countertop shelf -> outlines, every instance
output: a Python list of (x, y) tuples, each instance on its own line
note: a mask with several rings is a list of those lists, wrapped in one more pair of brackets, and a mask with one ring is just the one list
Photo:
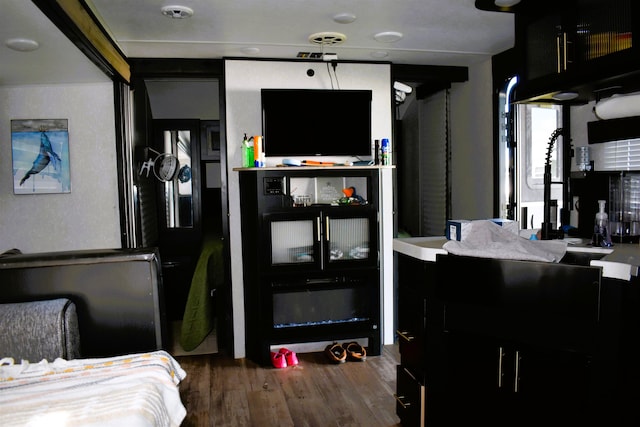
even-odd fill
[[(616, 243), (610, 248), (593, 247), (585, 243), (578, 243), (573, 239), (567, 239), (567, 252), (583, 252), (604, 254), (600, 259), (590, 261), (591, 266), (602, 268), (602, 276), (629, 281), (634, 277), (638, 277), (640, 269), (640, 245), (636, 244)], [(419, 237), (397, 238), (393, 239), (393, 250), (420, 260), (435, 263), (437, 254), (445, 254), (449, 253), (442, 247), (448, 240), (443, 236), (433, 236), (429, 237)]]

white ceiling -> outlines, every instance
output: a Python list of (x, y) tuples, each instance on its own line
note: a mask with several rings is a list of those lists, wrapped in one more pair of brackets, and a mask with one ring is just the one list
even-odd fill
[[(339, 60), (371, 61), (380, 60), (400, 64), (470, 66), (512, 47), (514, 42), (514, 14), (482, 11), (475, 8), (473, 0), (217, 0), (85, 0), (128, 58), (211, 58), (234, 57), (295, 59), (298, 52), (337, 54)], [(0, 85), (51, 83), (73, 83), (104, 80), (100, 73), (29, 0), (0, 0), (3, 12), (0, 16)], [(33, 39), (40, 43), (40, 48), (32, 52), (14, 52), (4, 45), (5, 40), (17, 37)], [(336, 32), (347, 37), (343, 43), (325, 46), (308, 42), (310, 34)], [(192, 18), (172, 19), (161, 14), (161, 6), (182, 5), (194, 10)], [(399, 32), (404, 36), (398, 41), (390, 43), (376, 41), (374, 35), (381, 32)], [(355, 15), (355, 21), (348, 24), (335, 23), (332, 17), (343, 12)], [(257, 48), (260, 52), (247, 54), (242, 48)], [(388, 56), (380, 58), (373, 56), (374, 52), (387, 52)]]

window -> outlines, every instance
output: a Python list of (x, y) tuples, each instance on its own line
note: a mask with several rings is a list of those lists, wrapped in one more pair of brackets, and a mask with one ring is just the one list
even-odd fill
[[(499, 181), (500, 188), (499, 199), (501, 216), (520, 221), (521, 228), (540, 228), (544, 218), (544, 172), (548, 154), (551, 168), (551, 199), (556, 200), (558, 208), (563, 206), (563, 181), (562, 136), (558, 137), (550, 147), (552, 136), (557, 129), (562, 127), (562, 107), (554, 104), (512, 104), (510, 98), (512, 89), (517, 85), (517, 76), (508, 81), (499, 97), (499, 130), (499, 160), (500, 164)], [(559, 208), (555, 217), (549, 219), (559, 227)]]
[[(540, 228), (544, 218), (544, 173), (548, 155), (551, 168), (551, 200), (556, 200), (559, 207), (563, 206), (562, 191), (563, 177), (562, 136), (552, 142), (551, 137), (557, 129), (562, 127), (562, 107), (554, 104), (519, 104), (516, 111), (517, 137), (521, 147), (517, 155), (516, 166), (516, 198), (521, 221), (526, 220), (527, 228)], [(550, 222), (559, 226), (559, 209), (555, 209), (555, 217), (550, 217)]]

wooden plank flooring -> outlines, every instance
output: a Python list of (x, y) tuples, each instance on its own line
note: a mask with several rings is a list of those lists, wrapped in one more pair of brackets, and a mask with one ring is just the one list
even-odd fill
[(397, 427), (401, 425), (395, 411), (396, 366), (399, 362), (398, 345), (383, 346), (382, 356), (369, 356), (365, 362), (350, 362), (336, 365), (330, 363), (322, 352), (298, 354), (300, 365), (281, 369), (260, 366), (247, 359), (234, 359), (222, 354), (177, 356), (176, 359), (188, 374), (180, 385), (180, 394), (188, 413), (182, 427), (204, 426), (219, 427), (257, 426), (262, 427), (329, 427), (336, 426)]

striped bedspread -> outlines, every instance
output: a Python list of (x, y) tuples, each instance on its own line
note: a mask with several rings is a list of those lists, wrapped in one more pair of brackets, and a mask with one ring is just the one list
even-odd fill
[(180, 399), (178, 385), (186, 376), (185, 372), (171, 355), (164, 351), (135, 354), (106, 358), (45, 361), (30, 363), (25, 361), (13, 363), (11, 359), (0, 359), (0, 426), (128, 426), (179, 426), (186, 415), (186, 410)]

